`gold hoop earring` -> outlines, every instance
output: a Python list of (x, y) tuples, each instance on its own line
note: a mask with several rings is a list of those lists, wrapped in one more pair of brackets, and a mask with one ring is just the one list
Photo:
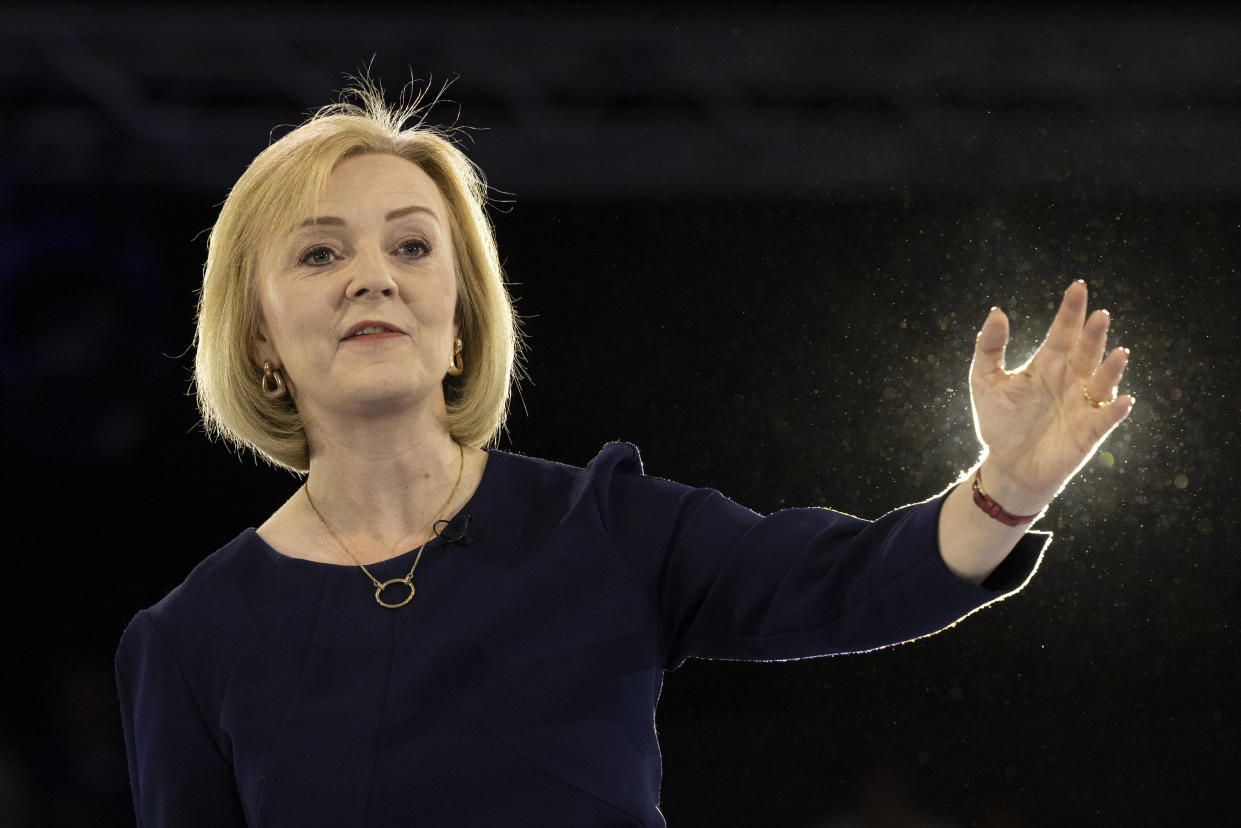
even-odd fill
[(464, 366), (462, 356), (463, 341), (458, 338), (454, 340), (454, 351), (451, 366), (446, 373), (450, 376), (460, 376), (464, 371)]
[(263, 375), (260, 382), (262, 392), (267, 398), (274, 399), (283, 396), (285, 392), (285, 387), (284, 382), (279, 370), (274, 369), (270, 361), (265, 361), (263, 365)]

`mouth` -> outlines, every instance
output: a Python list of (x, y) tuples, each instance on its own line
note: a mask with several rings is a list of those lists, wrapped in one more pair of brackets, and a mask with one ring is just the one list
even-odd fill
[(351, 341), (374, 340), (404, 336), (406, 332), (395, 326), (384, 322), (367, 320), (354, 325), (341, 341)]

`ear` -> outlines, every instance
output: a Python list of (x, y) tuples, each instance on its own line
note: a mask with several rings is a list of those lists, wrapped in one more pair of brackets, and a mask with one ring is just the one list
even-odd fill
[(254, 334), (251, 340), (250, 351), (251, 357), (260, 368), (265, 362), (270, 361), (275, 368), (283, 365), (273, 342), (270, 337), (266, 323), (260, 311)]

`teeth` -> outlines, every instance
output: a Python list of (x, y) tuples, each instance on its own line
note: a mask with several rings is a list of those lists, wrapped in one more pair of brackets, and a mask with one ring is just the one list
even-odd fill
[(356, 331), (352, 336), (359, 336), (379, 333), (390, 332), (390, 329), (382, 326), (366, 326)]

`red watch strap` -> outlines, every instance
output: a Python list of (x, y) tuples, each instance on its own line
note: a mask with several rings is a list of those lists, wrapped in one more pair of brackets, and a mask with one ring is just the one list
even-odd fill
[(1023, 525), (1031, 522), (1039, 515), (1018, 516), (1005, 511), (1000, 505), (993, 500), (982, 490), (980, 482), (980, 471), (976, 471), (972, 485), (974, 502), (990, 517), (1006, 525), (1014, 527)]

